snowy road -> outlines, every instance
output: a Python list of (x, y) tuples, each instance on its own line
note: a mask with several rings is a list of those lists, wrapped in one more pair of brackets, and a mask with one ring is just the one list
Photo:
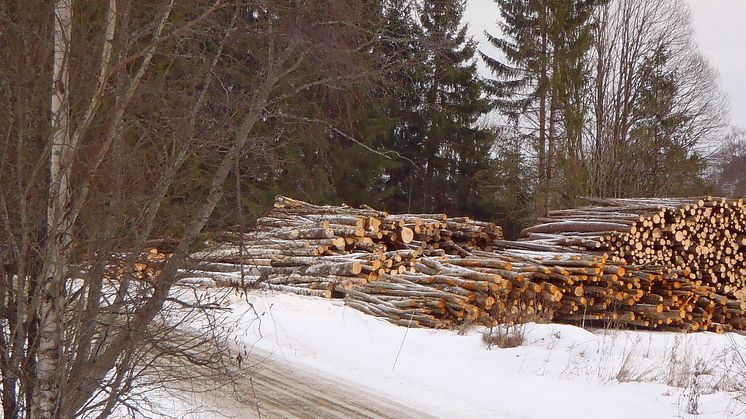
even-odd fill
[[(235, 388), (229, 391), (206, 391), (197, 389), (193, 394), (188, 391), (176, 391), (169, 396), (173, 399), (180, 399), (172, 411), (163, 412), (170, 417), (195, 418), (329, 418), (432, 418), (433, 416), (420, 412), (388, 398), (358, 388), (354, 385), (328, 379), (303, 368), (295, 368), (289, 365), (273, 361), (271, 356), (259, 350), (255, 350), (248, 358), (243, 360), (244, 366), (251, 365), (250, 372), (235, 382)], [(234, 391), (246, 400), (240, 403), (231, 395)]]
[(239, 384), (247, 394), (256, 400), (253, 408), (245, 408), (240, 412), (240, 417), (271, 418), (424, 418), (429, 416), (409, 408), (397, 402), (311, 373), (274, 362), (266, 357), (255, 354), (250, 361), (257, 364), (256, 370), (250, 377), (242, 380)]

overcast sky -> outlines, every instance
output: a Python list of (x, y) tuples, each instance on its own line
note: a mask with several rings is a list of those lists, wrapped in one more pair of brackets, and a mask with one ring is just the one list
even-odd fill
[[(746, 128), (746, 0), (680, 0), (689, 3), (692, 13), (693, 22), (700, 48), (720, 74), (722, 90), (727, 94), (730, 104), (731, 124)], [(486, 28), (491, 33), (496, 31), (496, 23), (498, 16), (498, 9), (493, 0), (468, 0), (466, 19), (470, 24), (472, 33), (482, 49), (486, 47), (483, 32)]]

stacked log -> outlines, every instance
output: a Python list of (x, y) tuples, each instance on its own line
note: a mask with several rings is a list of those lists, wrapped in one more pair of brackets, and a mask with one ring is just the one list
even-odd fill
[(549, 285), (554, 296), (549, 307), (550, 316), (554, 321), (586, 325), (613, 325), (654, 329), (688, 331), (744, 329), (743, 312), (740, 301), (720, 293), (715, 289), (690, 280), (687, 272), (676, 272), (662, 273), (659, 267), (645, 267), (619, 264), (606, 257), (581, 253), (527, 252), (523, 250), (505, 250), (500, 254), (516, 260), (527, 260), (527, 264), (523, 266), (513, 262), (514, 269), (522, 270), (528, 280), (545, 288)]
[(278, 195), (273, 211), (258, 219), (251, 232), (224, 232), (215, 236), (222, 241), (192, 255), (192, 259), (214, 263), (243, 264), (257, 268), (251, 271), (258, 274), (269, 272), (276, 275), (321, 275), (314, 265), (343, 267), (329, 269), (337, 275), (375, 280), (381, 274), (402, 273), (410, 271), (419, 257), (450, 253), (467, 254), (469, 249), (484, 246), (502, 238), (502, 228), (491, 223), (474, 221), (466, 217), (450, 219), (444, 214), (403, 214), (393, 215), (367, 207), (353, 208), (346, 206), (319, 206)]
[(722, 198), (708, 198), (697, 199), (587, 199), (601, 205), (573, 210), (553, 211), (544, 219), (545, 223), (524, 230), (523, 235), (533, 243), (554, 246), (571, 247), (610, 254), (613, 260), (636, 266), (658, 265), (664, 273), (688, 271), (689, 279), (701, 282), (715, 288), (723, 294), (733, 296), (737, 293), (743, 293), (746, 285), (746, 205), (742, 200), (732, 201)]
[(618, 199), (590, 200), (595, 206), (550, 212), (539, 225), (524, 230), (522, 241), (502, 241), (502, 230), (493, 224), (438, 214), (390, 214), (367, 207), (320, 206), (278, 196), (273, 211), (258, 220), (252, 232), (222, 233), (223, 242), (194, 255), (200, 275), (219, 270), (212, 277), (235, 286), (250, 286), (330, 298), (343, 298), (351, 307), (401, 325), (446, 328), (473, 322), (489, 325), (505, 322), (554, 321), (590, 326), (603, 325), (685, 331), (746, 329), (746, 296), (744, 263), (746, 208), (743, 202), (709, 198), (683, 199)]
[[(296, 223), (302, 221), (313, 223), (326, 223), (334, 230), (335, 236), (344, 237), (352, 249), (359, 243), (384, 245), (386, 250), (406, 249), (438, 253), (438, 249), (448, 250), (465, 253), (466, 249), (485, 246), (503, 237), (502, 228), (492, 223), (473, 220), (467, 217), (450, 218), (445, 214), (399, 214), (393, 215), (367, 207), (357, 209), (346, 206), (320, 206), (280, 196), (275, 200), (275, 209), (266, 217), (260, 218), (257, 222), (257, 229), (274, 226), (277, 221)], [(371, 246), (364, 246), (366, 251)], [(355, 230), (349, 230), (354, 226)]]
[[(497, 252), (475, 252), (468, 257), (423, 258), (416, 266), (416, 273), (383, 277), (384, 282), (424, 286), (437, 290), (440, 295), (422, 294), (423, 300), (411, 299), (412, 295), (389, 291), (389, 286), (377, 282), (351, 287), (356, 292), (375, 297), (382, 293), (391, 301), (407, 300), (410, 308), (420, 315), (428, 315), (440, 327), (450, 327), (465, 322), (476, 322), (487, 325), (508, 322), (551, 321), (591, 326), (603, 325), (677, 331), (722, 331), (746, 328), (744, 313), (739, 301), (718, 293), (715, 288), (691, 283), (687, 276), (675, 273), (663, 275), (657, 269), (631, 268), (610, 262), (606, 257), (584, 254), (533, 252), (506, 250)], [(392, 309), (386, 314), (396, 325), (407, 321), (407, 312)], [(440, 304), (441, 310), (429, 306), (435, 299)], [(449, 301), (447, 313), (441, 306)]]

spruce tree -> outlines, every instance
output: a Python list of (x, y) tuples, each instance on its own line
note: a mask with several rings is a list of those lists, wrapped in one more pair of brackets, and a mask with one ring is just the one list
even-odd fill
[(391, 0), (384, 2), (383, 11), (384, 27), (380, 51), (382, 61), (395, 63), (387, 77), (388, 81), (383, 99), (377, 103), (377, 118), (369, 118), (367, 126), (378, 125), (384, 128), (385, 132), (378, 132), (382, 148), (396, 157), (384, 162), (384, 173), (382, 174), (381, 193), (384, 197), (382, 206), (393, 211), (409, 211), (413, 209), (412, 194), (421, 180), (420, 169), (423, 165), (423, 149), (426, 120), (424, 114), (426, 77), (428, 69), (425, 62), (427, 54), (422, 44), (423, 33), (413, 2), (406, 0)]
[(490, 169), (490, 151), (493, 138), (487, 130), (477, 127), (478, 118), (489, 110), (489, 102), (485, 99), (483, 82), (478, 75), (475, 58), (476, 44), (467, 34), (468, 26), (462, 23), (465, 0), (439, 0), (425, 2), (420, 12), (420, 19), (423, 30), (423, 44), (428, 52), (424, 115), (426, 123), (423, 134), (423, 156), (421, 160), (422, 187), (417, 189), (419, 208), (424, 211), (446, 211), (454, 213), (487, 216), (490, 211), (484, 200), (490, 200), (478, 190), (476, 179)]

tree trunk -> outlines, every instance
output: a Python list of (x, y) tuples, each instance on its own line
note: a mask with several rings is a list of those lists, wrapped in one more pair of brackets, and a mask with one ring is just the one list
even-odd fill
[(58, 379), (62, 331), (61, 306), (64, 301), (64, 278), (67, 262), (68, 248), (71, 240), (69, 215), (70, 193), (69, 175), (71, 171), (70, 151), (69, 102), (69, 81), (70, 41), (72, 30), (72, 0), (57, 0), (54, 5), (53, 54), (53, 72), (51, 104), (51, 130), (50, 181), (49, 198), (47, 210), (47, 236), (45, 268), (40, 279), (42, 287), (39, 314), (38, 360), (36, 364), (36, 380), (31, 409), (33, 418), (53, 418), (56, 414), (59, 392), (59, 383)]
[(548, 198), (549, 188), (547, 176), (547, 160), (546, 149), (547, 141), (546, 137), (547, 115), (547, 95), (548, 85), (547, 67), (545, 59), (547, 55), (547, 39), (546, 34), (542, 34), (541, 45), (542, 50), (541, 52), (542, 56), (541, 71), (539, 82), (539, 94), (540, 98), (539, 109), (539, 133), (538, 156), (538, 184), (539, 196), (537, 209), (538, 211), (538, 216), (544, 216), (548, 211)]
[(556, 154), (556, 139), (557, 125), (556, 121), (557, 117), (557, 92), (556, 92), (554, 76), (556, 70), (554, 62), (552, 65), (552, 78), (549, 82), (548, 90), (550, 95), (549, 102), (549, 116), (547, 142), (548, 150), (546, 160), (546, 184), (547, 194), (545, 198), (545, 206), (543, 215), (548, 213), (549, 209), (552, 207), (555, 200), (554, 197), (557, 193), (553, 180), (554, 174), (553, 165), (557, 159)]

